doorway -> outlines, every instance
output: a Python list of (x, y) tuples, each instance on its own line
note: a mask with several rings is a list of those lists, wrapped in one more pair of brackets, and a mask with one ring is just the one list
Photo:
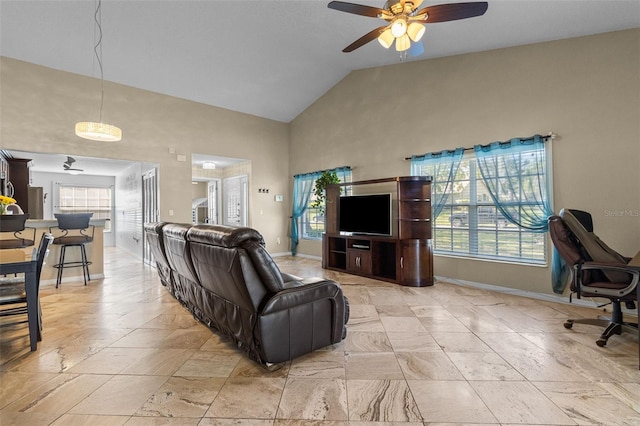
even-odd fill
[(223, 190), (224, 202), (223, 207), (224, 213), (223, 224), (229, 226), (243, 227), (248, 226), (248, 175), (242, 175), (223, 179)]

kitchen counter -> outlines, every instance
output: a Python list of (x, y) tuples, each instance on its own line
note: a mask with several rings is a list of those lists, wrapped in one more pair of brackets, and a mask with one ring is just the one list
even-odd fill
[[(104, 278), (104, 241), (103, 236), (105, 223), (105, 219), (96, 219), (89, 222), (95, 227), (93, 242), (86, 245), (87, 256), (89, 261), (92, 262), (89, 269), (92, 280)], [(60, 246), (52, 244), (50, 250), (41, 274), (41, 285), (55, 284), (57, 271), (53, 266), (59, 262)], [(57, 226), (57, 220), (53, 219), (30, 219), (26, 221), (26, 228), (34, 228), (36, 231), (35, 235), (34, 246), (23, 249), (25, 253), (29, 253), (33, 250), (37, 249), (42, 234)], [(64, 289), (65, 283), (78, 281), (83, 282), (82, 268), (64, 268), (62, 281), (60, 289)], [(80, 248), (68, 247), (66, 253), (66, 261), (75, 261), (80, 260)], [(0, 233), (0, 239), (13, 238), (12, 233)], [(61, 231), (56, 228), (52, 229), (54, 237), (60, 235)]]

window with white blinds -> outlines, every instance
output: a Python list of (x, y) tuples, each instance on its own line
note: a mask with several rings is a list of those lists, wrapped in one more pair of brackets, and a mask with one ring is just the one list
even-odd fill
[(70, 186), (60, 185), (59, 190), (59, 198), (58, 209), (60, 213), (93, 213), (92, 219), (105, 219), (105, 232), (110, 232), (110, 228), (112, 211), (112, 188), (108, 187)]

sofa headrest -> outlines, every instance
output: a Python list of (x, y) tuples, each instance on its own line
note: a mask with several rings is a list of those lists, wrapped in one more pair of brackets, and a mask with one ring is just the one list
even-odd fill
[(167, 223), (162, 229), (162, 233), (166, 236), (171, 238), (182, 239), (186, 241), (186, 237), (188, 230), (193, 226), (189, 224), (175, 223)]
[(264, 240), (261, 234), (254, 229), (245, 227), (238, 228), (221, 225), (198, 225), (190, 228), (187, 234), (187, 240), (191, 242), (196, 242), (210, 244), (228, 248), (241, 247), (246, 243), (252, 241), (264, 246)]
[(144, 224), (144, 228), (146, 232), (152, 232), (159, 235), (160, 234), (162, 229), (168, 222), (148, 222)]

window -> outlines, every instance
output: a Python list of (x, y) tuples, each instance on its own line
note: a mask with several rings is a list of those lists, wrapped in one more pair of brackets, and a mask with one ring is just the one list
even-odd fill
[[(311, 239), (318, 240), (322, 238), (322, 234), (325, 230), (324, 205), (316, 207), (312, 207), (316, 199), (316, 198), (312, 191), (306, 209), (300, 219), (303, 239)], [(347, 168), (342, 168), (338, 169), (335, 169), (341, 182), (352, 182), (351, 170)], [(311, 188), (315, 187), (315, 179), (312, 179)], [(351, 189), (348, 187), (344, 187), (343, 192)]]
[(80, 213), (82, 212), (93, 213), (92, 219), (105, 219), (105, 232), (110, 232), (110, 228), (112, 209), (112, 191), (111, 187), (85, 187), (60, 185), (59, 190), (59, 213)]
[[(546, 264), (546, 237), (543, 229), (527, 225), (530, 218), (535, 216), (537, 220), (547, 222), (546, 193), (534, 187), (533, 182), (547, 184), (545, 148), (539, 150), (522, 150), (504, 155), (509, 159), (493, 162), (485, 167), (492, 166), (490, 172), (481, 173), (480, 159), (466, 153), (460, 162), (451, 182), (447, 185), (449, 173), (433, 173), (434, 167), (419, 160), (412, 161), (412, 174), (433, 176), (432, 187), (434, 192), (440, 188), (446, 188), (446, 194), (436, 194), (431, 198), (442, 200), (441, 211), (434, 217), (433, 234), (434, 253), (449, 255), (521, 262), (533, 264)], [(493, 155), (501, 159), (501, 153)]]

